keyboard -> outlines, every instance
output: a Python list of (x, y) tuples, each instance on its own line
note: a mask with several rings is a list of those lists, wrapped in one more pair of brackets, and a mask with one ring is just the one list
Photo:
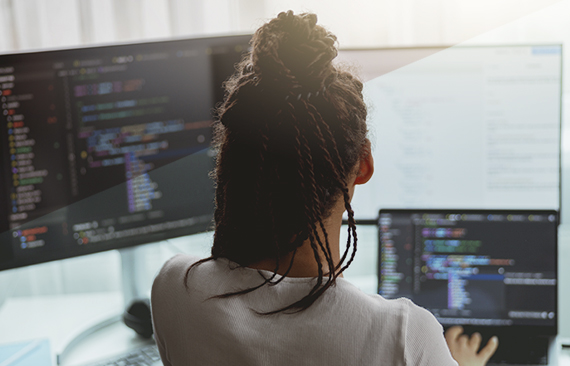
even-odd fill
[(150, 344), (129, 351), (109, 359), (90, 364), (87, 366), (163, 366), (156, 344)]
[(548, 365), (548, 351), (549, 341), (548, 337), (542, 337), (520, 331), (518, 333), (507, 327), (503, 329), (496, 328), (490, 329), (489, 328), (466, 325), (464, 327), (464, 334), (471, 335), (477, 331), (482, 335), (482, 341), (479, 351), (486, 345), (493, 334), (499, 337), (499, 345), (497, 350), (488, 363), (488, 366), (503, 365), (515, 366), (519, 365), (526, 366), (524, 365), (533, 366)]

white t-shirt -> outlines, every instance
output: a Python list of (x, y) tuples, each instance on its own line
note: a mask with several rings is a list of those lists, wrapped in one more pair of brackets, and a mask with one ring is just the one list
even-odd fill
[(309, 308), (296, 314), (258, 315), (254, 310), (265, 312), (279, 309), (300, 299), (307, 294), (314, 284), (315, 278), (286, 278), (274, 287), (266, 285), (250, 293), (226, 298), (208, 299), (213, 296), (248, 288), (264, 282), (262, 276), (270, 276), (271, 272), (239, 267), (225, 258), (197, 265), (190, 271), (185, 288), (184, 279), (187, 269), (198, 259), (184, 255), (177, 255), (166, 263), (154, 281), (151, 300), (155, 336), (164, 365), (270, 365), (274, 366), (309, 365), (385, 365), (389, 366), (410, 365), (457, 366), (444, 340), (442, 327), (431, 313), (406, 299), (387, 300), (380, 296), (365, 294), (345, 279), (338, 278), (335, 286), (330, 288)]

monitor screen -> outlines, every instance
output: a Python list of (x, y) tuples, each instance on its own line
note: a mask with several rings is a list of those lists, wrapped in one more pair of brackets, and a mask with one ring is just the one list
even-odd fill
[(380, 211), (378, 222), (379, 248), (378, 293), (387, 298), (406, 297), (432, 312), (444, 326), (459, 325), (508, 327), (513, 326), (533, 327), (538, 334), (555, 334), (557, 330), (557, 237), (558, 215), (556, 211), (487, 210), (413, 210), (388, 209)]
[(17, 54), (0, 55), (0, 91), (1, 95), (0, 136), (2, 155), (0, 162), (0, 270), (155, 241), (207, 230), (212, 224), (214, 187), (208, 175), (214, 166), (211, 145), (212, 108), (223, 98), (222, 82), (235, 71), (234, 66), (248, 49), (250, 36), (228, 36)]
[(476, 209), (560, 209), (560, 166), (562, 47), (558, 45), (485, 46), (436, 48), (417, 48), (339, 51), (339, 59), (357, 66), (365, 81), (364, 94), (369, 110), (368, 122), (376, 171), (370, 182), (354, 191), (353, 206), (356, 219), (376, 219), (379, 208), (449, 208), (462, 207)]

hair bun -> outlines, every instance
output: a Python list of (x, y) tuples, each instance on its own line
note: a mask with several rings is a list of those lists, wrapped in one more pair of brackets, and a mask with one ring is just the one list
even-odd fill
[(317, 16), (313, 14), (304, 14), (296, 15), (291, 11), (280, 13), (276, 18), (260, 28), (257, 32), (253, 46), (252, 62), (255, 72), (260, 74), (264, 84), (282, 83), (287, 80), (292, 84), (310, 88), (318, 89), (324, 84), (326, 79), (335, 72), (331, 62), (337, 55), (337, 50), (335, 46), (336, 37), (321, 26), (317, 25)]

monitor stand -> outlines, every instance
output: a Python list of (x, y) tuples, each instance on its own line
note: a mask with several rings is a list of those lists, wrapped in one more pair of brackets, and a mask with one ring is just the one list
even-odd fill
[[(138, 250), (141, 247), (131, 247), (127, 248), (119, 249), (119, 253), (121, 257), (122, 272), (121, 270), (123, 303), (125, 307), (129, 306), (133, 301), (147, 297), (146, 291), (142, 290), (140, 282), (138, 279), (143, 278), (137, 274), (140, 270), (137, 259), (139, 256)], [(121, 312), (109, 315), (98, 319), (94, 319), (93, 322), (71, 334), (56, 350), (57, 360), (58, 365), (62, 363), (64, 359), (71, 349), (89, 336), (103, 328), (121, 321), (123, 312)]]
[(140, 265), (136, 265), (139, 263), (140, 251), (141, 247), (130, 247), (128, 248), (119, 249), (119, 253), (121, 257), (122, 273), (122, 291), (125, 308), (134, 301), (143, 298), (147, 298), (146, 290), (142, 288), (139, 278), (144, 278), (144, 276), (140, 275)]

